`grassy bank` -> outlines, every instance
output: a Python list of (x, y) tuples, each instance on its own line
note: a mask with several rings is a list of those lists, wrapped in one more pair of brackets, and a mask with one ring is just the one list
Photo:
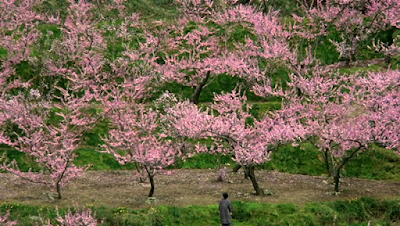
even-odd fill
[[(267, 162), (262, 165), (257, 166), (258, 169), (262, 169), (289, 173), (294, 174), (300, 174), (318, 176), (327, 174), (325, 166), (321, 160), (320, 153), (317, 149), (310, 144), (306, 143), (294, 148), (290, 145), (281, 147), (278, 151), (272, 153), (271, 157), (271, 161)], [(376, 147), (372, 147), (368, 150), (361, 153), (349, 162), (343, 171), (343, 176), (350, 177), (355, 177), (369, 179), (394, 180), (400, 180), (400, 156), (396, 155), (392, 150)], [(191, 169), (202, 168), (202, 169), (219, 167), (222, 165), (235, 165), (230, 156), (225, 156), (206, 154), (199, 154), (191, 158), (187, 159), (185, 162), (179, 161), (171, 168), (184, 168)]]
[[(400, 180), (400, 156), (395, 154), (394, 151), (372, 146), (368, 151), (363, 152), (350, 161), (343, 171), (343, 176), (369, 179), (392, 180)], [(309, 144), (303, 144), (297, 147), (293, 147), (289, 145), (279, 148), (279, 151), (273, 152), (271, 156), (271, 161), (267, 162), (262, 165), (257, 166), (258, 169), (262, 169), (296, 174), (313, 175), (313, 176), (324, 175), (327, 173), (324, 165), (320, 158), (319, 152), (316, 148)], [(93, 147), (87, 147), (76, 150), (78, 156), (73, 162), (79, 166), (90, 164), (92, 170), (123, 170), (135, 169), (134, 164), (121, 165), (110, 155), (96, 152)], [(200, 169), (217, 168), (222, 166), (233, 167), (235, 164), (231, 156), (227, 156), (208, 154), (199, 154), (184, 161), (178, 159), (175, 164), (168, 169)], [(35, 170), (35, 162), (23, 153), (11, 150), (7, 152), (9, 160), (16, 159), (19, 163), (20, 170), (26, 171), (31, 167)], [(3, 150), (0, 150), (0, 154), (2, 154)]]
[[(263, 203), (246, 203), (238, 201), (233, 201), (234, 210), (233, 219), (234, 225), (240, 226), (271, 225), (336, 225), (367, 225), (369, 221), (373, 225), (395, 225), (400, 224), (400, 200), (377, 200), (369, 198), (359, 198), (361, 199), (321, 203), (310, 203), (304, 206), (297, 206), (293, 204), (279, 204), (275, 205)], [(161, 225), (165, 226), (172, 225), (176, 226), (181, 225), (205, 225), (210, 226), (215, 225), (219, 225), (218, 205), (210, 205), (208, 206), (188, 206), (184, 207), (168, 206), (164, 206), (150, 207), (146, 209), (117, 208), (113, 209), (105, 207), (89, 207), (96, 213), (96, 218), (104, 222), (100, 225), (111, 225), (115, 226), (124, 225)], [(57, 217), (55, 208), (7, 204), (0, 207), (1, 213), (4, 214), (7, 209), (11, 209), (11, 219), (20, 221), (18, 225), (35, 225), (38, 221), (38, 217), (54, 219)], [(67, 209), (59, 209), (61, 217), (66, 213)]]

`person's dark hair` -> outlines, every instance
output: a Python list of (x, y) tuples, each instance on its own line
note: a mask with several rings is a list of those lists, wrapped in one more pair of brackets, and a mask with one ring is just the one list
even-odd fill
[(226, 193), (224, 193), (222, 194), (224, 199), (227, 199), (228, 198), (228, 194)]

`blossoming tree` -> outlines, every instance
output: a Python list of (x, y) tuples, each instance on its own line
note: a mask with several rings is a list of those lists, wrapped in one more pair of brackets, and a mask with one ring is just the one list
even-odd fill
[(82, 140), (82, 134), (92, 127), (96, 120), (89, 112), (92, 95), (87, 95), (77, 98), (58, 86), (58, 88), (63, 94), (59, 103), (53, 103), (45, 98), (43, 98), (38, 90), (31, 89), (28, 98), (22, 94), (16, 95), (3, 95), (0, 101), (0, 121), (3, 131), (15, 131), (7, 133), (2, 132), (1, 137), (1, 143), (6, 144), (13, 148), (30, 156), (37, 162), (41, 170), (39, 173), (30, 171), (24, 172), (19, 170), (17, 162), (14, 160), (10, 163), (4, 162), (0, 168), (21, 177), (26, 181), (43, 184), (53, 187), (57, 194), (56, 198), (61, 199), (61, 188), (71, 180), (81, 175), (87, 167), (78, 167), (73, 164), (73, 161), (76, 156), (74, 152), (77, 148)]
[(215, 95), (214, 102), (209, 111), (202, 112), (194, 105), (188, 102), (179, 104), (169, 110), (170, 131), (177, 135), (193, 139), (210, 139), (214, 142), (210, 148), (200, 144), (196, 145), (196, 151), (200, 153), (204, 152), (211, 153), (228, 154), (234, 156), (233, 160), (244, 167), (247, 171), (257, 195), (262, 195), (263, 193), (259, 186), (254, 173), (255, 165), (261, 164), (270, 160), (270, 154), (273, 146), (279, 144), (297, 140), (302, 138), (305, 133), (301, 125), (285, 121), (278, 112), (272, 115), (266, 115), (263, 119), (258, 120), (252, 116), (249, 112), (250, 107), (245, 96), (234, 90), (232, 93)]
[[(288, 35), (278, 21), (278, 12), (272, 12), (266, 15), (250, 5), (234, 5), (234, 1), (225, 1), (225, 7), (218, 8), (213, 1), (204, 1), (190, 0), (181, 2), (181, 18), (169, 28), (171, 34), (168, 40), (171, 46), (166, 50), (168, 54), (163, 58), (163, 62), (158, 69), (163, 76), (163, 80), (167, 82), (176, 82), (184, 86), (194, 87), (190, 100), (194, 103), (198, 103), (202, 90), (208, 86), (220, 75), (225, 74), (239, 77), (251, 84), (255, 82), (266, 74), (266, 67), (260, 67), (261, 62), (267, 62), (272, 69), (271, 62), (283, 62), (292, 58), (293, 54), (289, 51), (289, 47), (286, 39)], [(239, 40), (235, 41), (234, 31), (240, 27), (244, 31)]]
[[(341, 41), (337, 40), (330, 40), (335, 46), (341, 58), (348, 62), (356, 60), (357, 52), (363, 47), (361, 44), (367, 42), (371, 45), (373, 40), (378, 32), (388, 30), (394, 27), (400, 28), (400, 1), (396, 0), (362, 0), (358, 1), (340, 0), (332, 0), (326, 1), (318, 0), (311, 3), (308, 1), (303, 1), (302, 7), (305, 13), (305, 16), (294, 15), (295, 21), (292, 32), (295, 34), (310, 40), (314, 39), (318, 37), (327, 36), (330, 31), (335, 30), (341, 32)], [(392, 43), (383, 43), (383, 47), (391, 49), (395, 47)]]
[(152, 197), (155, 190), (155, 186), (154, 177), (158, 170), (174, 163), (176, 157), (180, 157), (180, 150), (176, 144), (169, 139), (163, 130), (160, 116), (160, 112), (139, 102), (145, 96), (150, 92), (154, 75), (154, 71), (148, 70), (143, 74), (143, 68), (134, 68), (133, 77), (125, 77), (122, 83), (117, 81), (110, 83), (107, 88), (108, 92), (102, 99), (105, 115), (111, 121), (109, 135), (103, 138), (105, 142), (104, 148), (106, 153), (112, 154), (120, 164), (133, 163), (138, 165), (138, 172), (150, 179), (151, 188), (148, 196)]
[(326, 75), (315, 73), (310, 77), (303, 75), (292, 75), (288, 91), (274, 90), (269, 86), (263, 87), (259, 86), (255, 91), (260, 95), (265, 94), (280, 94), (284, 99), (284, 107), (297, 118), (289, 117), (295, 122), (305, 127), (308, 135), (314, 137), (310, 140), (322, 153), (329, 175), (333, 177), (335, 185), (335, 191), (339, 193), (339, 186), (341, 171), (346, 164), (360, 152), (368, 150), (368, 145), (375, 143), (388, 148), (398, 148), (400, 123), (399, 110), (399, 79), (400, 73), (396, 71), (389, 71), (385, 72), (369, 73), (365, 76), (361, 74), (347, 76), (332, 74)]

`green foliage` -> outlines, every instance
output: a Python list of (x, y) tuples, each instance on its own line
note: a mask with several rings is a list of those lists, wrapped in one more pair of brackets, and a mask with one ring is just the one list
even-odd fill
[(347, 166), (343, 172), (343, 176), (352, 177), (357, 177), (370, 179), (393, 180), (400, 180), (400, 156), (396, 154), (393, 150), (375, 147), (371, 147), (368, 151), (362, 152), (355, 158), (348, 162)]
[(223, 92), (228, 93), (235, 89), (235, 87), (239, 84), (244, 84), (244, 80), (236, 77), (233, 77), (229, 75), (223, 74), (224, 75), (219, 75), (211, 84), (202, 91), (200, 98), (200, 102), (212, 102), (214, 97), (215, 93), (219, 94)]
[[(37, 225), (42, 222), (40, 222), (39, 217), (46, 218), (50, 218), (54, 219), (57, 217), (56, 210), (55, 208), (51, 208), (42, 206), (41, 207), (19, 204), (4, 204), (0, 206), (0, 215), (2, 215), (8, 211), (6, 210), (10, 210), (10, 215), (9, 219), (14, 220), (18, 220), (18, 225), (24, 225), (28, 226), (33, 225)], [(65, 213), (64, 210), (60, 210), (60, 213)]]
[(104, 142), (101, 137), (105, 137), (107, 135), (110, 128), (109, 127), (109, 122), (106, 120), (102, 120), (97, 123), (94, 128), (82, 135), (84, 136), (83, 140), (84, 144), (93, 147), (99, 147), (104, 144)]
[(182, 86), (179, 84), (175, 82), (170, 82), (172, 83), (167, 83), (163, 84), (163, 86), (158, 88), (158, 90), (155, 94), (150, 100), (152, 101), (158, 98), (166, 91), (168, 91), (177, 95), (178, 96), (182, 97), (182, 99), (189, 99), (193, 91), (191, 87)]
[[(0, 47), (0, 59), (3, 59), (7, 57), (8, 53), (6, 49)], [(1, 62), (0, 64), (1, 66)]]
[(331, 225), (335, 216), (337, 213), (331, 208), (325, 205), (321, 205), (320, 203), (310, 203), (304, 207), (304, 212), (306, 212), (314, 216), (321, 224), (322, 225)]
[(128, 12), (135, 12), (140, 14), (142, 18), (144, 18), (148, 20), (160, 20), (158, 19), (170, 20), (176, 18), (178, 15), (178, 11), (172, 0), (128, 0), (125, 5), (127, 6)]
[(130, 225), (134, 226), (151, 225), (163, 225), (167, 226), (182, 225), (219, 225), (219, 220), (218, 209), (217, 205), (212, 205), (210, 206), (189, 206), (185, 207), (165, 206), (159, 206), (154, 208), (134, 210), (129, 208), (119, 208), (115, 209), (105, 208), (93, 209), (96, 213), (97, 218), (104, 219), (105, 221), (103, 225)]
[[(30, 157), (24, 153), (17, 151), (17, 150), (4, 147), (2, 147), (0, 151), (0, 158), (6, 151), (6, 159), (4, 159), (2, 163), (1, 161), (0, 164), (3, 164), (4, 161), (8, 161), (6, 162), (9, 163), (14, 160), (16, 160), (21, 171), (27, 171), (30, 169), (34, 172), (38, 172), (40, 169), (39, 165), (36, 163), (34, 158)], [(0, 170), (1, 173), (3, 171), (1, 170)]]
[[(400, 223), (400, 200), (378, 200), (370, 198), (360, 198), (358, 199), (346, 200), (322, 203), (309, 203), (302, 207), (291, 204), (276, 204), (258, 203), (235, 201), (232, 202), (234, 208), (233, 217), (233, 224), (241, 226), (268, 225), (334, 225), (336, 220), (337, 225), (366, 225), (369, 220), (376, 225), (396, 225)], [(115, 226), (130, 225), (159, 225), (168, 226), (191, 225), (207, 226), (220, 225), (218, 204), (206, 206), (199, 206), (193, 205), (184, 207), (170, 206), (166, 205), (143, 209), (134, 209), (122, 207), (117, 208), (99, 207), (92, 207), (92, 211), (96, 213), (96, 218), (103, 221), (101, 225), (106, 226), (111, 225)], [(10, 208), (11, 212), (10, 219), (14, 220), (18, 220), (19, 225), (35, 225), (36, 221), (32, 216), (41, 217), (45, 219), (50, 219), (54, 222), (57, 215), (55, 208), (14, 204), (4, 204), (0, 206), (0, 213), (3, 214)], [(59, 208), (59, 214), (63, 217), (69, 208)], [(75, 207), (70, 210), (75, 212)]]
[[(265, 13), (268, 13), (268, 11), (273, 10), (278, 10), (282, 16), (290, 16), (294, 13), (298, 14), (299, 12), (300, 14), (301, 10), (299, 6), (299, 1), (293, 0), (253, 0), (251, 4), (255, 5)], [(247, 3), (251, 0), (239, 0), (240, 3)]]
[(35, 10), (40, 13), (53, 14), (57, 14), (55, 13), (60, 12), (60, 14), (61, 18), (65, 19), (67, 14), (67, 10), (69, 5), (69, 2), (66, 0), (46, 0), (36, 6), (35, 5)]
[(281, 102), (256, 102), (251, 104), (253, 105), (249, 111), (249, 113), (257, 119), (261, 119), (264, 116), (265, 112), (277, 110), (281, 109)]
[(367, 67), (359, 67), (341, 68), (339, 69), (339, 73), (342, 74), (347, 74), (364, 73), (373, 72), (377, 72), (383, 69), (381, 67), (377, 65), (371, 65)]
[(270, 170), (275, 170), (283, 172), (300, 174), (315, 175), (321, 175), (326, 173), (326, 171), (323, 162), (319, 158), (320, 152), (314, 147), (310, 144), (306, 143), (303, 143), (298, 146), (294, 147), (291, 145), (286, 145), (279, 147), (278, 151), (273, 151), (271, 157), (271, 161), (265, 163), (258, 168)]
[(131, 163), (123, 165), (119, 164), (111, 154), (100, 153), (92, 148), (81, 148), (77, 150), (76, 151), (77, 156), (74, 160), (74, 164), (78, 166), (82, 166), (91, 165), (90, 169), (93, 170), (131, 170), (135, 169), (135, 165)]
[[(224, 74), (216, 77), (214, 81), (204, 89), (202, 91), (200, 97), (200, 102), (212, 102), (214, 97), (214, 93), (220, 93), (224, 92), (226, 93), (230, 92), (235, 89), (238, 83), (243, 83), (244, 81), (242, 79), (228, 75)], [(189, 99), (194, 91), (191, 87), (183, 86), (175, 82), (167, 83), (160, 87), (154, 96), (151, 100), (157, 99), (163, 93), (168, 90), (170, 92), (182, 97), (182, 99)]]
[(332, 33), (327, 36), (328, 37), (323, 37), (319, 38), (319, 43), (317, 39), (317, 43), (316, 54), (317, 59), (319, 59), (323, 65), (327, 65), (339, 62), (339, 54), (335, 47), (330, 41), (330, 39), (334, 40), (338, 40), (339, 33)]
[(231, 156), (220, 155), (210, 154), (197, 154), (191, 158), (187, 158), (185, 161), (179, 160), (178, 159), (175, 165), (170, 167), (171, 168), (177, 168), (196, 169), (205, 169), (218, 167), (219, 165), (232, 164), (234, 163), (231, 157)]

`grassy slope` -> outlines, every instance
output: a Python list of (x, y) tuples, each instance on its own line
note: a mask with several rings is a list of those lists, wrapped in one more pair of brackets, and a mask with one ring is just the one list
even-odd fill
[[(234, 208), (233, 221), (234, 225), (241, 226), (270, 225), (332, 225), (336, 222), (339, 225), (367, 225), (368, 220), (374, 225), (392, 225), (400, 223), (400, 200), (395, 200), (387, 201), (368, 198), (361, 198), (352, 200), (321, 203), (310, 203), (303, 206), (297, 206), (293, 204), (279, 204), (275, 205), (263, 203), (255, 203), (235, 201), (233, 203)], [(101, 225), (111, 225), (115, 226), (122, 225), (154, 225), (173, 226), (184, 225), (205, 226), (220, 225), (220, 223), (217, 205), (203, 206), (193, 206), (184, 207), (166, 206), (160, 206), (143, 209), (117, 208), (113, 209), (105, 207), (91, 207), (96, 214), (96, 218), (105, 222)], [(36, 222), (32, 216), (46, 216), (54, 221), (56, 214), (55, 208), (8, 204), (0, 206), (1, 213), (5, 213), (7, 209), (11, 209), (11, 219), (19, 221), (19, 225), (35, 225)], [(61, 216), (65, 215), (66, 209), (59, 210)]]

